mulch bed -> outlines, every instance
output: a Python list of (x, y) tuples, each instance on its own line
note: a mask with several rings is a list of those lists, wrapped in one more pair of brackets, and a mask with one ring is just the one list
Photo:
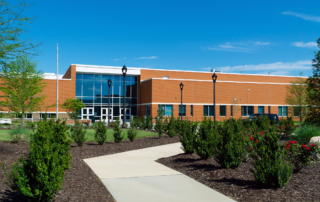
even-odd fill
[[(133, 150), (174, 143), (179, 141), (178, 137), (169, 138), (168, 136), (164, 136), (160, 139), (157, 137), (149, 137), (137, 139), (131, 142), (127, 140), (117, 144), (109, 142), (101, 146), (96, 143), (86, 143), (81, 147), (83, 148), (77, 147), (75, 143), (72, 143), (71, 154), (72, 154), (71, 165), (71, 169), (66, 171), (64, 183), (62, 184), (63, 190), (59, 191), (53, 201), (58, 202), (62, 201), (89, 202), (115, 202), (115, 201), (109, 192), (100, 180), (86, 164), (82, 160), (82, 159), (117, 153)], [(10, 165), (16, 161), (19, 156), (28, 154), (29, 150), (28, 145), (24, 143), (14, 144), (7, 142), (0, 142), (0, 164), (4, 162), (9, 169)], [(2, 168), (0, 168), (0, 201), (24, 201), (4, 183), (5, 176)]]
[(270, 187), (257, 184), (254, 180), (254, 176), (250, 171), (251, 164), (248, 162), (243, 162), (240, 167), (233, 169), (222, 169), (219, 165), (213, 158), (207, 160), (201, 160), (199, 156), (195, 154), (181, 154), (175, 156), (159, 159), (158, 162), (182, 173), (211, 188), (237, 201), (251, 202), (266, 201), (302, 201), (306, 202), (313, 201), (320, 201), (320, 163), (304, 168), (298, 174), (293, 174), (285, 187), (277, 189)]

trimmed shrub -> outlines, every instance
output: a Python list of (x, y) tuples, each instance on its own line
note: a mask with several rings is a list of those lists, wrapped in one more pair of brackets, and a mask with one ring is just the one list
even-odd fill
[(136, 137), (138, 133), (138, 130), (135, 128), (130, 128), (128, 131), (127, 136), (130, 141), (133, 142)]
[(190, 154), (194, 153), (195, 149), (194, 148), (194, 144), (195, 138), (197, 134), (197, 130), (198, 124), (196, 123), (192, 123), (188, 121), (184, 121), (181, 125), (181, 132), (179, 136), (180, 141), (182, 145), (182, 149), (185, 153)]
[(30, 132), (27, 128), (21, 127), (19, 127), (10, 131), (10, 137), (13, 143), (18, 143), (24, 141), (28, 141), (30, 136)]
[(159, 108), (161, 109), (158, 109), (158, 114), (156, 118), (156, 123), (155, 128), (157, 131), (160, 139), (162, 137), (164, 130), (164, 125), (162, 120), (164, 115), (164, 111), (163, 108)]
[(292, 135), (290, 138), (293, 140), (298, 141), (300, 145), (308, 144), (308, 143), (312, 137), (319, 136), (320, 136), (320, 127), (313, 125), (304, 125), (299, 128), (297, 128), (294, 132), (295, 135)]
[(172, 116), (171, 116), (168, 126), (168, 134), (171, 139), (172, 137), (176, 136), (176, 129), (175, 131), (176, 127), (176, 121), (174, 117)]
[(181, 126), (182, 124), (180, 118), (179, 120), (179, 116), (176, 120), (175, 118), (175, 133), (180, 133), (181, 131)]
[(164, 132), (168, 132), (168, 128), (169, 122), (167, 117), (165, 117), (164, 120), (163, 124), (164, 130)]
[(53, 199), (57, 191), (62, 189), (61, 185), (64, 179), (65, 170), (70, 168), (70, 162), (71, 156), (69, 152), (71, 140), (67, 139), (66, 132), (65, 122), (60, 123), (60, 119), (56, 122), (50, 120), (49, 122), (45, 121), (40, 121), (38, 124), (38, 130), (33, 134), (31, 134), (31, 138), (29, 146), (31, 149), (26, 161), (24, 158), (20, 158), (11, 168), (11, 173), (7, 173), (5, 164), (1, 164), (4, 169), (7, 179), (6, 183), (10, 188), (29, 201), (35, 201), (48, 202)]
[(114, 127), (114, 135), (113, 133), (115, 143), (119, 143), (123, 140), (124, 136), (125, 135), (120, 135), (122, 134), (122, 130), (120, 128), (120, 124), (119, 117), (117, 117), (116, 120)]
[(145, 125), (144, 128), (150, 130), (153, 128), (153, 124), (152, 121), (153, 117), (152, 116), (148, 116), (145, 121)]
[(29, 126), (30, 130), (31, 128), (34, 133), (36, 128), (36, 123), (29, 121), (26, 123), (26, 124), (28, 128)]
[(312, 161), (312, 156), (315, 154), (319, 154), (319, 144), (313, 144), (313, 143), (309, 145), (301, 145), (296, 141), (292, 141), (292, 140), (288, 142), (287, 142), (285, 147), (287, 154), (288, 160), (294, 165), (293, 170), (294, 173), (298, 172), (303, 168), (307, 166), (310, 166)]
[(105, 126), (105, 122), (100, 120), (101, 121), (97, 122), (95, 134), (95, 140), (101, 145), (103, 145), (105, 142), (107, 138), (107, 130)]
[(194, 147), (197, 154), (203, 159), (207, 159), (213, 156), (216, 147), (216, 143), (217, 131), (215, 130), (214, 123), (211, 119), (209, 119), (206, 117), (205, 116), (200, 126), (200, 128), (198, 134), (195, 139), (194, 143)]
[(244, 144), (244, 139), (241, 133), (237, 131), (237, 123), (234, 119), (224, 124), (224, 126), (219, 128), (219, 132), (217, 136), (217, 143), (216, 150), (214, 153), (214, 157), (217, 162), (224, 168), (235, 168), (239, 166), (240, 166), (241, 162), (242, 162), (243, 158), (247, 152)]
[(112, 128), (114, 128), (115, 124), (115, 122), (110, 122), (109, 126)]
[(253, 168), (249, 169), (254, 175), (255, 181), (262, 184), (277, 187), (282, 187), (286, 185), (289, 180), (292, 173), (293, 165), (288, 163), (286, 154), (284, 149), (280, 149), (279, 143), (280, 135), (277, 134), (275, 129), (271, 131), (268, 131), (263, 135), (264, 139), (260, 140), (255, 137), (252, 138), (253, 146), (251, 156), (254, 161), (252, 162)]
[(83, 124), (78, 121), (76, 121), (74, 126), (75, 127), (71, 128), (71, 137), (76, 144), (80, 147), (82, 147), (83, 143), (85, 142), (87, 138), (85, 136), (86, 132), (86, 128), (83, 125)]
[(261, 116), (257, 119), (256, 123), (259, 129), (260, 128), (262, 130), (266, 130), (270, 127), (271, 123), (269, 117), (265, 115), (262, 116)]

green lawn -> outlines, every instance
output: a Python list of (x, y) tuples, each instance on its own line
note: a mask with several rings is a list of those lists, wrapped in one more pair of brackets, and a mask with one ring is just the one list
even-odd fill
[[(10, 138), (10, 130), (0, 130), (0, 141), (11, 141)], [(136, 138), (139, 138), (151, 136), (158, 136), (158, 134), (156, 133), (151, 132), (147, 131), (138, 130), (138, 134)], [(86, 138), (87, 136), (87, 142), (93, 142), (95, 141), (94, 137), (95, 131), (94, 129), (87, 129)], [(114, 139), (113, 135), (114, 131), (113, 129), (108, 129), (107, 132), (107, 141), (114, 141)], [(125, 134), (124, 140), (128, 139), (127, 137), (127, 133), (128, 129), (122, 129), (123, 133), (124, 136)], [(31, 129), (30, 132), (32, 131)]]

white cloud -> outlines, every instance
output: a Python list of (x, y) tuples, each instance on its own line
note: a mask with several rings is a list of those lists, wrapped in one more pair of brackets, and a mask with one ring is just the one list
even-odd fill
[(126, 59), (126, 57), (123, 57), (123, 59)]
[(317, 47), (317, 43), (315, 42), (306, 42), (308, 43), (300, 42), (295, 42), (294, 41), (293, 46), (300, 47)]
[(320, 23), (320, 16), (314, 16), (306, 14), (301, 13), (297, 13), (289, 11), (285, 12), (284, 12), (281, 14), (288, 15), (289, 15), (301, 18), (305, 20), (312, 21), (314, 21)]
[(270, 45), (270, 43), (268, 42), (261, 42), (259, 41), (254, 44), (256, 45)]
[(114, 61), (117, 61), (121, 59), (119, 59), (114, 59)]
[(226, 51), (233, 52), (245, 52), (250, 53), (258, 49), (258, 46), (262, 46), (269, 45), (271, 44), (268, 42), (263, 42), (259, 41), (257, 42), (247, 42), (233, 43), (229, 42), (213, 46), (205, 48), (205, 49), (212, 50)]
[(287, 71), (296, 70), (306, 70), (310, 69), (312, 64), (311, 60), (303, 60), (305, 61), (291, 62), (279, 62), (263, 64), (251, 65), (228, 66), (224, 67), (218, 67), (214, 68), (224, 72), (229, 72), (234, 71), (232, 72), (239, 71), (259, 71), (264, 70), (272, 72), (280, 74), (287, 73)]
[(159, 57), (155, 56), (151, 56), (149, 57), (145, 57), (133, 58), (136, 59), (157, 59)]

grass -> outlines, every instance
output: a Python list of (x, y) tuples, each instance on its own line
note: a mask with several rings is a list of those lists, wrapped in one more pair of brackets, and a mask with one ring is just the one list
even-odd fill
[[(156, 133), (150, 132), (148, 131), (138, 130), (138, 136), (137, 134), (136, 138), (140, 138), (154, 136), (158, 136), (158, 134)], [(95, 132), (95, 130), (93, 129), (87, 129), (86, 137), (88, 138), (87, 141), (88, 142), (94, 142), (95, 140), (94, 136)], [(114, 141), (113, 133), (114, 133), (113, 129), (108, 129), (107, 132), (107, 141)], [(128, 129), (122, 129), (123, 135), (124, 135), (124, 139), (122, 140), (127, 140), (127, 133)]]
[[(11, 141), (10, 136), (10, 131), (12, 130), (0, 130), (0, 141)], [(156, 133), (151, 132), (147, 131), (138, 130), (138, 134), (136, 138), (140, 138), (154, 136), (158, 136), (158, 134)], [(86, 142), (95, 142), (94, 133), (95, 135), (95, 130), (93, 129), (87, 129), (87, 131), (86, 135), (87, 139)], [(107, 141), (114, 141), (113, 133), (114, 133), (113, 129), (108, 129), (107, 132)], [(127, 140), (127, 133), (128, 129), (122, 129), (123, 133), (124, 137), (125, 136), (123, 140)], [(31, 132), (32, 132), (31, 128), (30, 131)]]

